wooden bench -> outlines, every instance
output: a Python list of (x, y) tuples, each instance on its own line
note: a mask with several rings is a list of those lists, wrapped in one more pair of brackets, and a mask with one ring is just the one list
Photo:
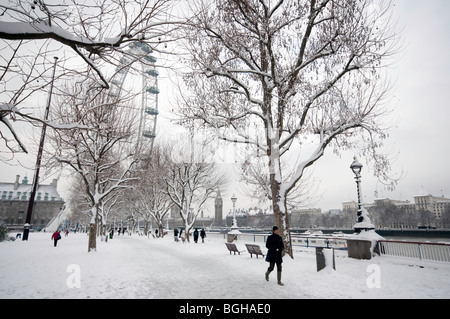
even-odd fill
[(225, 243), (230, 253), (230, 256), (232, 251), (235, 255), (236, 251), (240, 256), (240, 252), (242, 252), (238, 250), (235, 244), (231, 243), (227, 243), (227, 242)]
[(258, 255), (261, 255), (263, 257), (265, 256), (262, 252), (259, 245), (251, 244), (246, 244), (247, 249), (251, 256), (252, 259), (252, 255), (255, 254), (258, 259)]

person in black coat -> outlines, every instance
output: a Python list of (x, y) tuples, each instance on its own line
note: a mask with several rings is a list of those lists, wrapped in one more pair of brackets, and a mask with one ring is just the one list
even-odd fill
[(206, 233), (204, 229), (202, 229), (200, 233), (200, 237), (202, 238), (202, 243), (204, 243), (204, 238), (206, 237)]
[(277, 266), (277, 278), (278, 284), (282, 286), (285, 285), (281, 282), (282, 262), (282, 253), (284, 249), (284, 246), (282, 238), (279, 234), (279, 230), (277, 226), (274, 226), (272, 235), (267, 238), (266, 244), (266, 248), (268, 248), (266, 259), (270, 264), (270, 265), (265, 274), (265, 279), (269, 282), (269, 275), (273, 270), (276, 263)]
[(194, 242), (197, 243), (199, 234), (197, 229), (196, 228), (193, 234), (194, 238)]

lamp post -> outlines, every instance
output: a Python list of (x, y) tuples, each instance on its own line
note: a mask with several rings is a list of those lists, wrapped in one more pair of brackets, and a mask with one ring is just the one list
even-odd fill
[[(26, 220), (24, 226), (22, 240), (27, 241), (29, 236), (29, 232), (31, 227), (31, 222), (36, 192), (39, 184), (39, 175), (44, 144), (47, 126), (44, 122), (42, 129), (38, 153), (36, 161), (34, 177), (33, 176), (32, 190), (30, 194), (29, 202), (27, 210)], [(54, 57), (54, 62), (52, 78), (48, 98), (47, 104), (44, 116), (44, 120), (47, 120), (48, 118), (49, 111), (53, 89), (55, 74), (57, 63), (58, 57)], [(58, 223), (57, 227), (60, 225)]]
[(371, 222), (367, 210), (363, 206), (362, 202), (361, 181), (361, 172), (363, 165), (359, 162), (355, 156), (353, 162), (350, 167), (355, 175), (355, 179), (357, 186), (358, 212), (357, 210), (357, 221), (354, 227), (355, 233), (359, 233), (364, 230), (374, 230), (375, 228)]
[(236, 196), (235, 195), (234, 193), (233, 196), (231, 198), (233, 205), (233, 220), (231, 229), (234, 230), (238, 228), (237, 224), (236, 215), (235, 204), (237, 200)]

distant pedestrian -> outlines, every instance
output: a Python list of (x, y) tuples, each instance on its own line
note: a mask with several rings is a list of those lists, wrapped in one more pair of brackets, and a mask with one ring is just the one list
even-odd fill
[(197, 243), (199, 235), (199, 233), (197, 229), (196, 228), (193, 234), (194, 238), (194, 242)]
[(61, 239), (61, 236), (59, 232), (58, 231), (57, 229), (52, 235), (51, 239), (55, 240), (54, 241), (54, 247), (58, 246), (57, 245), (58, 240)]
[(202, 243), (204, 243), (204, 239), (206, 236), (205, 229), (204, 231), (203, 227), (200, 233), (200, 237), (202, 238)]
[(65, 237), (68, 237), (69, 231), (67, 228), (65, 232)]
[(277, 277), (278, 285), (283, 286), (285, 285), (281, 282), (282, 266), (282, 254), (284, 247), (283, 240), (279, 234), (279, 230), (277, 226), (274, 226), (272, 235), (267, 238), (266, 244), (266, 248), (268, 248), (267, 256), (266, 257), (266, 261), (270, 263), (270, 265), (265, 274), (265, 279), (269, 282), (269, 275), (274, 269), (275, 263), (277, 266)]
[(117, 236), (119, 236), (121, 232), (121, 228), (118, 228), (118, 231)]
[(174, 230), (174, 241), (176, 241), (177, 243), (178, 239), (178, 230), (176, 227)]

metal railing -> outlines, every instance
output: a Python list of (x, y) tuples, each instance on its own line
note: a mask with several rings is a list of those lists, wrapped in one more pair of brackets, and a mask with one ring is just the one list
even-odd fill
[(316, 247), (331, 248), (343, 250), (347, 250), (347, 241), (345, 238), (327, 237), (308, 237), (292, 236), (292, 246), (300, 246), (309, 248), (310, 247)]
[[(414, 258), (422, 260), (428, 260), (446, 262), (450, 262), (450, 244), (438, 243), (382, 240), (378, 242), (375, 252), (376, 251), (381, 255), (402, 257), (407, 258)], [(342, 250), (347, 250), (347, 240), (344, 236), (343, 238), (315, 236), (292, 236), (292, 245), (299, 247), (317, 247), (332, 248)], [(238, 241), (247, 242), (264, 243), (269, 235), (267, 234), (261, 234), (243, 233), (238, 236)], [(226, 234), (214, 233), (208, 233), (208, 236), (226, 239)]]
[[(292, 236), (292, 246), (311, 247), (317, 247), (332, 248), (346, 250), (347, 248), (347, 242), (345, 238), (323, 237)], [(243, 233), (238, 235), (238, 240), (241, 241), (246, 242), (265, 243), (267, 238), (270, 234)], [(208, 233), (207, 237), (208, 236), (216, 238), (221, 238), (226, 239), (226, 234), (216, 233)]]
[(450, 244), (439, 243), (417, 242), (395, 241), (388, 241), (382, 240), (378, 241), (377, 248), (378, 253), (381, 255), (395, 256), (409, 258), (414, 258), (422, 260), (430, 260), (435, 261), (450, 262)]
[[(245, 242), (265, 243), (266, 240), (269, 235), (267, 234), (260, 234), (254, 233), (256, 234), (250, 233), (240, 233), (237, 240)], [(223, 238), (225, 241), (227, 238), (227, 234), (225, 233), (221, 233), (209, 232), (206, 234), (212, 238)]]

